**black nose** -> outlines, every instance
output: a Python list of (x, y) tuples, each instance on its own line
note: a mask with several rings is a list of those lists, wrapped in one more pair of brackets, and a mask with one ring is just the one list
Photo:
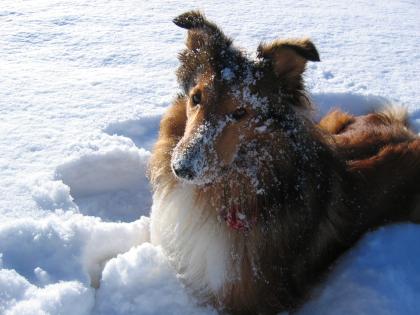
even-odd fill
[(184, 179), (191, 180), (194, 178), (194, 174), (190, 167), (187, 166), (187, 165), (180, 163), (176, 163), (176, 165), (172, 165), (172, 168), (176, 176), (177, 176)]

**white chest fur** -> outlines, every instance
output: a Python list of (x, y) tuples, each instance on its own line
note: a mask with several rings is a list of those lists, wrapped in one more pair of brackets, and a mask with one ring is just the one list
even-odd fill
[(162, 247), (184, 281), (197, 293), (204, 296), (218, 294), (227, 282), (234, 281), (238, 277), (241, 259), (240, 250), (238, 252), (238, 239), (233, 231), (230, 231), (224, 222), (218, 222), (216, 209), (210, 209), (209, 205), (203, 202), (197, 202), (194, 190), (190, 185), (180, 185), (168, 192), (164, 191), (156, 191), (153, 198), (153, 204), (151, 216), (151, 242)]

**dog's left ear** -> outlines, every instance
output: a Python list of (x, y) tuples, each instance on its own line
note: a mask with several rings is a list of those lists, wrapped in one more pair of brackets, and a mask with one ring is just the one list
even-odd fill
[(318, 52), (314, 44), (310, 40), (305, 38), (306, 39), (296, 39), (276, 40), (268, 44), (260, 44), (257, 51), (258, 57), (271, 63), (274, 73), (280, 78), (291, 84), (300, 82), (302, 73), (304, 72), (307, 61), (320, 61)]

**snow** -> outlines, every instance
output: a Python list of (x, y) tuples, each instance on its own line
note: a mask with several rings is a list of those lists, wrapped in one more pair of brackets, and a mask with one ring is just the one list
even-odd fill
[(420, 293), (419, 287), (420, 279), (417, 275), (420, 264), (420, 259), (418, 247), (418, 227), (414, 225), (396, 225), (391, 227), (383, 228), (366, 236), (362, 243), (352, 251), (344, 258), (330, 277), (329, 283), (319, 294), (315, 300), (307, 304), (300, 314), (304, 315), (355, 314), (414, 314), (418, 312)]
[(146, 177), (147, 161), (151, 153), (142, 148), (138, 149), (133, 145), (119, 145), (100, 148), (95, 151), (65, 162), (57, 166), (54, 176), (70, 188), (71, 193), (79, 207), (80, 211), (85, 214), (98, 216), (106, 220), (117, 220), (132, 221), (143, 214), (147, 214), (150, 207), (150, 188)]
[(103, 270), (101, 286), (97, 293), (98, 302), (95, 309), (96, 313), (101, 314), (168, 314), (217, 314), (214, 310), (196, 307), (191, 298), (176, 277), (175, 272), (172, 268), (159, 247), (155, 247), (148, 243), (144, 243), (109, 261)]
[[(278, 37), (311, 37), (319, 50), (322, 62), (309, 64), (305, 77), (309, 89), (322, 114), (337, 105), (356, 114), (390, 103), (407, 106), (414, 129), (420, 132), (420, 91), (418, 87), (420, 68), (420, 5), (415, 1), (372, 2), (365, 0), (325, 2), (288, 0), (259, 2), (189, 1), (153, 2), (121, 0), (55, 0), (21, 1), (3, 0), (0, 12), (0, 179), (0, 314), (212, 314), (214, 310), (198, 306), (176, 276), (161, 249), (148, 244), (151, 195), (145, 172), (161, 115), (178, 91), (175, 75), (177, 53), (182, 49), (186, 31), (172, 25), (171, 19), (186, 10), (200, 8), (241, 46), (253, 53), (261, 39), (266, 42)], [(368, 235), (336, 265), (327, 281), (300, 314), (415, 314), (420, 307), (419, 245), (420, 227), (412, 224), (401, 224), (383, 228)]]
[(77, 281), (60, 282), (42, 287), (38, 287), (32, 284), (13, 270), (2, 269), (0, 272), (0, 313), (7, 315), (32, 315), (55, 314), (76, 314), (85, 315), (90, 313), (94, 303), (94, 293), (92, 289), (86, 287), (81, 283)]

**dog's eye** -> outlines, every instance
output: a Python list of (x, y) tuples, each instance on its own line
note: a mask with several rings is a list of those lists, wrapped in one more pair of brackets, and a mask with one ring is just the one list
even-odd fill
[(194, 105), (196, 105), (200, 104), (201, 100), (201, 93), (199, 92), (195, 92), (192, 96), (192, 101)]
[(231, 114), (233, 119), (235, 120), (239, 120), (245, 116), (246, 114), (247, 113), (245, 108), (242, 107), (237, 109)]

